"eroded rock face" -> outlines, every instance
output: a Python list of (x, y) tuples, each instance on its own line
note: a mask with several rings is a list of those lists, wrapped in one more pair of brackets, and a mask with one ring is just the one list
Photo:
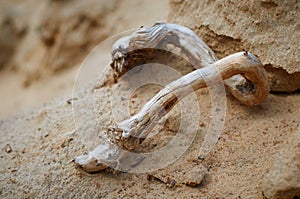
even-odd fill
[(109, 29), (104, 29), (106, 26), (106, 17), (116, 6), (118, 0), (108, 1), (97, 1), (93, 0), (85, 1), (51, 1), (53, 0), (41, 1), (31, 0), (25, 3), (21, 3), (11, 2), (11, 5), (5, 6), (2, 16), (5, 20), (9, 20), (13, 27), (13, 32), (17, 31), (17, 25), (22, 23), (22, 28), (24, 33), (15, 48), (11, 63), (12, 67), (26, 74), (25, 86), (30, 84), (34, 80), (75, 65), (83, 60), (83, 55), (87, 54), (91, 48), (109, 35)]
[[(26, 76), (24, 84), (26, 86), (30, 85), (34, 80), (51, 75), (81, 63), (90, 51), (103, 40), (115, 34), (145, 25), (151, 24), (160, 18), (165, 19), (168, 13), (167, 2), (154, 1), (153, 4), (157, 3), (162, 5), (159, 11), (156, 6), (145, 9), (141, 8), (142, 12), (131, 12), (130, 9), (135, 8), (142, 7), (145, 0), (139, 2), (135, 1), (107, 0), (87, 0), (83, 1), (79, 0), (47, 0), (43, 1), (35, 0), (29, 0), (25, 2), (21, 2), (17, 0), (13, 0), (0, 3), (0, 26), (3, 30), (0, 34), (0, 47), (5, 53), (1, 53), (0, 58), (0, 68), (6, 67), (8, 62), (10, 66)], [(153, 15), (155, 11), (162, 14)]]
[[(260, 0), (238, 1), (228, 0), (230, 1), (218, 0), (214, 1), (210, 0), (197, 1), (183, 0), (171, 0), (171, 9), (168, 21), (189, 27), (197, 33), (216, 53), (219, 58), (238, 51), (247, 50), (256, 54), (267, 68), (269, 72), (273, 91), (294, 91), (300, 88), (300, 60), (299, 56), (300, 48), (299, 44), (300, 36), (300, 23), (298, 19), (300, 18), (300, 2), (296, 0), (287, 1), (273, 0)], [(293, 79), (291, 84), (291, 77)]]
[(263, 184), (264, 195), (268, 198), (275, 199), (292, 199), (300, 197), (300, 130), (291, 137), (288, 143), (285, 148), (284, 147), (275, 160), (274, 164), (270, 170), (265, 176)]

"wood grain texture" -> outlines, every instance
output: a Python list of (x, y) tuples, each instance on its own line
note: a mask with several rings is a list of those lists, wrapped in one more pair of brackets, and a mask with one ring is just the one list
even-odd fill
[[(144, 106), (137, 114), (128, 119), (117, 124), (117, 126), (109, 128), (107, 133), (108, 139), (103, 141), (102, 143), (87, 155), (77, 157), (75, 162), (87, 172), (94, 172), (102, 170), (108, 166), (117, 169), (123, 166), (119, 164), (126, 156), (127, 151), (133, 151), (149, 133), (158, 120), (172, 108), (177, 102), (188, 94), (187, 91), (196, 90), (206, 87), (205, 78), (213, 79), (220, 75), (224, 80), (237, 74), (241, 74), (256, 85), (255, 94), (257, 101), (261, 101), (269, 94), (269, 85), (266, 73), (258, 59), (252, 54), (245, 52), (241, 52), (229, 56), (214, 63), (212, 66), (196, 70), (169, 84), (150, 100)], [(194, 89), (189, 89), (191, 87)]]

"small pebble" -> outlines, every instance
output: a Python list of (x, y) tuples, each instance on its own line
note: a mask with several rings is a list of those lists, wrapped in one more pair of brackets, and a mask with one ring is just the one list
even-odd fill
[(203, 122), (199, 122), (199, 126), (204, 127), (205, 127), (205, 123)]
[(10, 144), (6, 144), (5, 148), (5, 152), (9, 153), (12, 152), (12, 146), (11, 148)]
[(77, 100), (77, 98), (72, 98), (67, 100), (67, 104), (72, 104), (72, 101)]
[(204, 156), (205, 155), (200, 155), (199, 154), (198, 159), (203, 161), (205, 159)]

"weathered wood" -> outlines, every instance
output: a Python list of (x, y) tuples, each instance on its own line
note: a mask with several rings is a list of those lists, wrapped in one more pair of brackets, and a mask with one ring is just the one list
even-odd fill
[[(112, 48), (112, 62), (111, 66), (114, 70), (115, 78), (119, 78), (131, 69), (137, 66), (148, 63), (157, 63), (164, 64), (168, 66), (173, 66), (179, 63), (182, 68), (182, 61), (185, 60), (187, 65), (196, 69), (200, 68), (207, 67), (214, 63), (217, 59), (214, 52), (191, 30), (178, 24), (162, 23), (157, 23), (150, 27), (142, 27), (128, 36), (122, 38), (115, 42)], [(243, 76), (238, 74), (225, 80), (224, 83), (228, 91), (241, 102), (247, 105), (255, 105), (261, 103), (255, 95), (255, 85), (248, 81)]]
[(254, 98), (255, 100), (254, 105), (261, 101), (269, 94), (269, 84), (267, 75), (260, 62), (255, 56), (247, 52), (241, 52), (229, 56), (218, 61), (208, 67), (198, 69), (174, 81), (168, 85), (158, 93), (149, 101), (144, 106), (137, 114), (126, 120), (119, 123), (114, 127), (108, 129), (108, 139), (102, 143), (87, 155), (77, 157), (75, 161), (81, 167), (88, 172), (93, 172), (101, 170), (108, 166), (117, 169), (123, 167), (120, 163), (122, 159), (126, 158), (127, 151), (133, 151), (140, 143), (140, 139), (146, 138), (157, 121), (173, 107), (179, 100), (188, 95), (191, 90), (197, 90), (206, 87), (206, 80), (215, 81), (220, 75), (222, 79), (227, 79), (235, 75), (240, 74), (249, 82), (254, 85), (251, 97), (243, 96), (250, 101)]

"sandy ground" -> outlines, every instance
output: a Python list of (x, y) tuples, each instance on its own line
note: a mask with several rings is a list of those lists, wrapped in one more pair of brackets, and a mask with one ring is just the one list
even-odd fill
[[(157, 171), (140, 174), (114, 172), (107, 172), (96, 174), (88, 174), (75, 167), (73, 160), (74, 157), (87, 152), (85, 144), (95, 143), (93, 139), (87, 142), (83, 139), (88, 131), (88, 135), (96, 135), (110, 125), (113, 120), (111, 110), (106, 102), (110, 100), (109, 87), (98, 88), (95, 83), (88, 86), (77, 95), (78, 100), (74, 101), (82, 112), (78, 113), (80, 117), (76, 131), (72, 113), (72, 106), (67, 103), (68, 97), (62, 97), (38, 110), (26, 115), (2, 121), (0, 129), (1, 133), (1, 197), (6, 198), (75, 197), (80, 198), (84, 197), (91, 198), (108, 197), (113, 198), (126, 197), (145, 198), (162, 197), (179, 198), (263, 198), (262, 189), (262, 181), (264, 176), (273, 163), (279, 150), (286, 144), (286, 140), (291, 134), (299, 129), (299, 103), (300, 95), (275, 95), (271, 94), (263, 104), (257, 107), (246, 107), (228, 95), (228, 101), (225, 127), (219, 141), (212, 152), (202, 161), (197, 158), (202, 141), (209, 121), (211, 108), (209, 92), (205, 90), (198, 92), (200, 110), (203, 115), (203, 120), (199, 122), (199, 129), (193, 144), (180, 159), (169, 166)], [(209, 170), (204, 180), (199, 186), (192, 188), (184, 185), (179, 181), (169, 186), (167, 178), (174, 179), (174, 173), (186, 173), (191, 165), (203, 165)], [(175, 125), (163, 125), (159, 135), (145, 146), (153, 150), (164, 145), (167, 139), (174, 136)], [(96, 106), (99, 112), (96, 125), (94, 121), (94, 108), (89, 106), (88, 103), (93, 95), (95, 88), (101, 98)], [(137, 91), (136, 99), (142, 99), (158, 91), (157, 87), (149, 87), (145, 86), (143, 94)], [(173, 112), (166, 118), (172, 122), (179, 116)], [(136, 101), (136, 109), (144, 103)], [(103, 114), (100, 110), (106, 110)], [(10, 147), (12, 151), (7, 151)]]
[(78, 67), (76, 67), (63, 72), (52, 77), (48, 77), (40, 80), (29, 87), (23, 87), (23, 81), (24, 75), (17, 72), (6, 71), (2, 71), (0, 75), (0, 79), (1, 101), (1, 111), (0, 118), (5, 118), (16, 114), (20, 112), (28, 111), (32, 109), (40, 106), (57, 96), (59, 96), (67, 93), (71, 95), (75, 77)]
[[(262, 104), (256, 107), (247, 107), (235, 100), (231, 95), (227, 94), (227, 107), (225, 124), (220, 138), (217, 144), (204, 160), (198, 160), (199, 150), (208, 127), (211, 117), (210, 92), (206, 89), (196, 92), (199, 101), (186, 101), (192, 106), (198, 106), (203, 118), (198, 122), (189, 117), (187, 119), (197, 124), (196, 136), (193, 143), (185, 153), (169, 166), (156, 171), (139, 174), (116, 172), (106, 172), (95, 174), (89, 174), (76, 167), (74, 163), (74, 157), (85, 153), (98, 143), (100, 134), (117, 119), (112, 111), (117, 105), (110, 103), (110, 93), (115, 85), (111, 84), (103, 86), (93, 78), (89, 84), (88, 79), (95, 68), (91, 67), (82, 77), (86, 82), (82, 84), (75, 94), (76, 99), (68, 104), (68, 100), (72, 97), (72, 90), (79, 65), (36, 81), (28, 87), (24, 87), (24, 74), (6, 69), (0, 72), (0, 82), (1, 99), (0, 108), (0, 175), (0, 198), (141, 198), (264, 198), (262, 185), (264, 177), (271, 167), (279, 152), (287, 143), (288, 138), (295, 132), (300, 132), (300, 94), (270, 94)], [(151, 151), (164, 146), (174, 135), (178, 127), (180, 104), (158, 125), (157, 136), (145, 141), (144, 148)], [(129, 20), (138, 15), (138, 23), (148, 23), (163, 19), (161, 15), (157, 16), (158, 10), (166, 10), (168, 6), (166, 2), (159, 4), (157, 0), (154, 8), (152, 1), (144, 1), (144, 4), (136, 3), (143, 8), (150, 10), (153, 15), (143, 13), (143, 9), (136, 9), (127, 16)], [(137, 112), (142, 105), (162, 87), (151, 84), (140, 88), (127, 99), (130, 114)], [(204, 166), (208, 171), (200, 185), (193, 188), (185, 185), (183, 181), (177, 180), (176, 176), (188, 173), (190, 167)], [(99, 57), (91, 65), (106, 67), (109, 47), (99, 53)], [(92, 101), (96, 92), (98, 97), (96, 102)], [(115, 95), (120, 96), (123, 90), (119, 90)], [(75, 106), (75, 121), (72, 110)], [(170, 75), (169, 81), (177, 75)], [(163, 157), (157, 161), (163, 161)], [(111, 75), (108, 70), (107, 75)]]

